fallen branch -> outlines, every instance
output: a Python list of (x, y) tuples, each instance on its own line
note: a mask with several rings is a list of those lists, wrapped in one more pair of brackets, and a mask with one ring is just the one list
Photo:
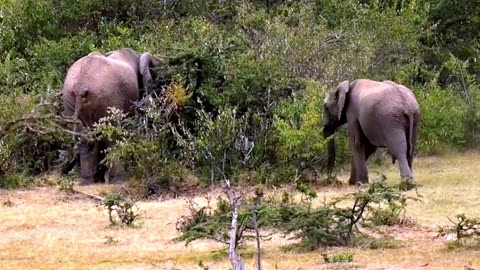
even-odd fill
[(78, 190), (72, 189), (73, 193), (81, 194), (88, 197), (92, 198), (99, 201), (104, 201), (105, 199), (106, 198), (97, 195), (86, 193)]
[[(79, 137), (86, 137), (82, 133), (74, 132), (64, 127), (68, 124), (74, 124), (78, 122), (72, 118), (49, 114), (47, 115), (29, 115), (15, 119), (6, 123), (4, 127), (0, 127), (0, 139), (2, 139), (16, 130), (20, 128), (27, 128), (32, 131), (38, 133), (43, 134), (52, 133), (57, 131), (52, 128), (45, 128), (49, 125), (45, 125), (44, 121), (52, 125), (59, 130)], [(37, 124), (40, 122), (42, 124)]]

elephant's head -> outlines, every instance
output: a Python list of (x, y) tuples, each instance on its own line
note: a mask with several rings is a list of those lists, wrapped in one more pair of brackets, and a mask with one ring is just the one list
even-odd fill
[(347, 94), (349, 91), (349, 81), (344, 81), (338, 85), (337, 89), (333, 91), (329, 92), (325, 99), (324, 104), (323, 134), (325, 138), (330, 136), (342, 125), (346, 123), (345, 106), (347, 102)]
[(148, 52), (138, 53), (132, 49), (128, 48), (124, 48), (118, 50), (112, 51), (105, 54), (105, 56), (119, 60), (120, 60), (128, 64), (137, 72), (138, 76), (139, 88), (141, 88), (146, 92), (153, 83), (153, 79), (151, 73), (151, 68), (157, 68), (163, 65), (164, 61)]
[[(347, 94), (349, 91), (350, 86), (349, 81), (344, 81), (338, 85), (337, 89), (329, 92), (325, 99), (324, 104), (323, 134), (324, 138), (326, 138), (334, 134), (337, 129), (346, 122), (346, 116), (345, 109), (347, 102)], [(335, 148), (335, 142), (333, 138), (329, 141), (328, 148), (328, 154), (327, 171), (330, 175), (334, 166), (336, 153)]]

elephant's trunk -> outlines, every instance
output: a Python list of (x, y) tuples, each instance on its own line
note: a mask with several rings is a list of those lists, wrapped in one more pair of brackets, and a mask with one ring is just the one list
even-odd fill
[(327, 172), (328, 176), (331, 176), (335, 164), (336, 154), (335, 146), (335, 142), (334, 138), (331, 138), (328, 144), (327, 149), (328, 154), (327, 165)]
[(147, 52), (145, 52), (140, 56), (139, 61), (139, 73), (141, 74), (143, 87), (146, 93), (148, 93), (149, 88), (151, 87), (153, 83), (153, 79), (151, 74), (150, 71), (150, 67), (152, 67), (156, 68), (162, 65), (163, 65), (164, 61), (162, 59), (158, 58)]

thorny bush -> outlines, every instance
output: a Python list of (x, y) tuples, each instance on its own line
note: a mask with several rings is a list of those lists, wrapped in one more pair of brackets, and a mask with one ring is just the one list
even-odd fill
[[(328, 202), (324, 202), (319, 206), (314, 206), (314, 201), (317, 197), (317, 193), (305, 184), (298, 185), (297, 190), (302, 194), (300, 201), (296, 200), (294, 194), (285, 191), (281, 196), (270, 196), (259, 205), (258, 218), (260, 230), (273, 230), (287, 235), (291, 235), (291, 239), (300, 239), (300, 245), (308, 249), (313, 249), (323, 246), (344, 246), (354, 244), (357, 234), (361, 234), (360, 229), (366, 226), (371, 229), (380, 224), (376, 220), (379, 209), (384, 205), (392, 204), (399, 205), (406, 205), (407, 198), (397, 186), (387, 184), (386, 179), (383, 177), (354, 193), (335, 198)], [(228, 202), (222, 198), (218, 198), (216, 209), (209, 205), (203, 207), (190, 203), (190, 215), (182, 217), (177, 224), (177, 229), (181, 235), (176, 239), (187, 243), (202, 238), (213, 239), (223, 243), (227, 242), (232, 210)], [(241, 234), (252, 232), (252, 206), (253, 198), (244, 197), (240, 204), (239, 213), (239, 222), (241, 226), (238, 239), (250, 239)], [(400, 213), (394, 208), (393, 213), (388, 214), (389, 218)]]

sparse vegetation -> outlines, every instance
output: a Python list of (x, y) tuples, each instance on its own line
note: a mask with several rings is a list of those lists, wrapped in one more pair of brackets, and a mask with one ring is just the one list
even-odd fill
[(107, 245), (115, 245), (120, 241), (116, 239), (113, 236), (107, 235), (105, 236), (104, 237), (105, 241), (104, 244)]
[(437, 231), (437, 237), (445, 237), (451, 234), (455, 237), (454, 239), (460, 242), (471, 239), (471, 240), (480, 241), (480, 218), (474, 218), (468, 217), (464, 214), (460, 214), (455, 217), (455, 220), (449, 219), (452, 225), (448, 226), (440, 226)]
[[(35, 268), (63, 268), (66, 264), (75, 269), (112, 267), (117, 268), (161, 268), (196, 269), (200, 260), (210, 269), (230, 269), (230, 263), (224, 245), (215, 241), (198, 239), (187, 246), (171, 241), (181, 235), (176, 230), (176, 220), (189, 212), (185, 197), (135, 202), (142, 211), (142, 225), (132, 230), (120, 226), (110, 227), (106, 209), (99, 210), (92, 208), (97, 202), (85, 196), (73, 196), (74, 200), (63, 200), (64, 194), (60, 193), (55, 185), (32, 189), (0, 190), (0, 203), (8, 199), (14, 203), (14, 207), (0, 207), (0, 229), (1, 239), (0, 252), (3, 256), (2, 269)], [(462, 153), (440, 157), (419, 157), (415, 166), (419, 191), (423, 197), (421, 201), (407, 200), (406, 217), (415, 217), (416, 225), (412, 227), (396, 226), (390, 227), (380, 226), (378, 231), (360, 227), (361, 231), (373, 236), (368, 238), (359, 233), (350, 247), (323, 247), (312, 252), (297, 248), (300, 240), (292, 240), (280, 233), (270, 234), (271, 231), (261, 231), (263, 235), (269, 234), (269, 241), (262, 240), (262, 262), (264, 268), (293, 269), (300, 267), (304, 269), (314, 269), (319, 267), (339, 269), (352, 268), (427, 268), (441, 268), (456, 269), (468, 265), (476, 269), (480, 264), (478, 246), (462, 244), (453, 249), (446, 249), (447, 240), (442, 237), (434, 239), (436, 226), (452, 226), (447, 217), (453, 217), (461, 211), (468, 217), (477, 217), (479, 207), (475, 203), (479, 190), (477, 174), (480, 159), (478, 153)], [(323, 199), (328, 200), (356, 192), (356, 188), (344, 187), (318, 187), (314, 189), (318, 196), (313, 203), (314, 208), (322, 205)], [(354, 263), (325, 265), (320, 253), (340, 254), (347, 252), (354, 253)], [(243, 243), (238, 251), (249, 270), (254, 267), (256, 248), (250, 240)], [(76, 186), (75, 189), (85, 193), (105, 196), (111, 192), (115, 185)], [(395, 177), (398, 173), (397, 166), (387, 164), (376, 169), (386, 175), (390, 184), (397, 184)], [(223, 193), (220, 189), (209, 190), (212, 209), (216, 206), (215, 198)], [(208, 205), (203, 194), (190, 198), (200, 207)], [(287, 187), (279, 188), (278, 193), (286, 190), (299, 202), (301, 194)], [(119, 241), (116, 245), (105, 244), (107, 234)], [(263, 199), (267, 199), (276, 192), (266, 187)], [(348, 171), (337, 175), (342, 180), (349, 178)], [(351, 206), (354, 201), (347, 201), (343, 206)], [(416, 191), (408, 191), (405, 195), (412, 196)], [(28, 260), (23, 254), (28, 254)]]
[(138, 209), (137, 209), (134, 201), (129, 197), (121, 193), (116, 192), (108, 195), (101, 204), (108, 212), (109, 221), (111, 226), (122, 225), (133, 226), (138, 225), (138, 221), (141, 215), (137, 213)]
[(323, 253), (321, 254), (323, 259), (325, 263), (348, 263), (353, 262), (354, 258), (354, 253), (348, 252), (344, 252), (346, 253), (342, 253), (327, 255), (329, 254)]
[[(360, 231), (360, 227), (367, 225), (371, 227), (382, 225), (392, 225), (400, 223), (400, 214), (405, 210), (407, 198), (397, 187), (388, 185), (384, 177), (361, 189), (357, 192), (336, 198), (317, 207), (313, 203), (317, 196), (316, 192), (304, 184), (297, 185), (297, 189), (302, 196), (299, 202), (290, 193), (284, 192), (279, 200), (276, 196), (271, 196), (259, 205), (257, 218), (260, 230), (273, 229), (286, 235), (293, 239), (300, 239), (302, 246), (308, 249), (313, 249), (323, 246), (347, 246), (352, 244), (355, 237)], [(217, 205), (214, 210), (209, 206), (197, 208), (190, 204), (190, 215), (182, 217), (177, 224), (177, 229), (182, 235), (176, 239), (187, 243), (199, 239), (213, 239), (223, 243), (227, 243), (230, 220), (232, 209), (226, 200), (220, 197), (217, 201)], [(245, 198), (240, 202), (239, 221), (240, 226), (237, 237), (238, 243), (242, 240), (252, 239), (252, 231), (254, 227), (252, 223), (252, 205), (255, 199)], [(348, 204), (352, 206), (342, 206)]]
[(70, 174), (60, 179), (60, 180), (58, 184), (59, 188), (60, 191), (68, 193), (73, 193), (74, 191), (74, 186), (75, 174)]

